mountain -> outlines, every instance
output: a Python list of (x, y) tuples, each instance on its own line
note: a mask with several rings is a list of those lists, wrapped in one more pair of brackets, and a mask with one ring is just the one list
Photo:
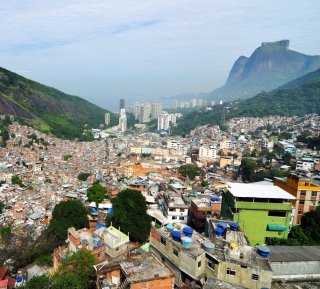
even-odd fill
[[(226, 109), (225, 114), (226, 120), (236, 117), (263, 117), (275, 115), (280, 116), (303, 116), (307, 114), (315, 113), (319, 114), (320, 110), (320, 99), (319, 95), (320, 91), (320, 69), (299, 78), (285, 85), (281, 88), (276, 89), (270, 92), (262, 92), (251, 98), (246, 100), (239, 100), (228, 103)], [(211, 110), (205, 111), (204, 109), (193, 112), (186, 115), (179, 121), (178, 126), (173, 128), (172, 133), (176, 135), (188, 134), (193, 129), (198, 126), (209, 124), (220, 124), (221, 117), (223, 112), (224, 105), (216, 105)], [(289, 88), (282, 88), (284, 87), (291, 87)]]
[(208, 94), (208, 99), (220, 101), (218, 100), (230, 101), (241, 98), (246, 99), (262, 91), (270, 91), (308, 73), (320, 68), (320, 56), (309, 56), (289, 49), (289, 39), (275, 42), (263, 42), (261, 46), (255, 50), (250, 57), (240, 56), (233, 65), (228, 78), (224, 86), (215, 90)]
[(104, 115), (108, 112), (111, 114), (111, 123), (115, 124), (116, 120), (113, 114), (106, 110), (99, 107), (79, 97), (66, 94), (58, 90), (41, 84), (25, 78), (15, 73), (9, 71), (0, 67), (0, 115), (10, 115), (24, 118), (37, 129), (61, 138), (71, 139), (82, 136), (85, 125), (89, 128), (93, 127), (97, 127), (104, 122)]

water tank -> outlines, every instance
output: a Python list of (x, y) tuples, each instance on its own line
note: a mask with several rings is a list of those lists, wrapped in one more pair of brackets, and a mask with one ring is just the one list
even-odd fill
[(81, 242), (84, 243), (88, 243), (87, 239), (82, 239)]
[(223, 236), (225, 232), (226, 231), (222, 228), (216, 228), (215, 231), (216, 235), (219, 236)]
[(174, 226), (170, 224), (169, 223), (166, 227), (166, 229), (170, 232), (172, 232), (174, 230)]
[(181, 233), (178, 231), (172, 231), (172, 236), (173, 240), (179, 242), (181, 238)]
[(224, 230), (226, 230), (227, 226), (227, 224), (223, 222), (219, 222), (218, 225), (218, 226)]
[(257, 251), (260, 256), (264, 257), (268, 257), (270, 253), (270, 249), (268, 247), (260, 245), (257, 246)]
[(216, 198), (212, 197), (211, 198), (211, 202), (215, 202), (216, 200)]
[(98, 247), (102, 247), (103, 245), (104, 244), (100, 242), (96, 245), (98, 245)]
[(183, 227), (183, 232), (186, 237), (192, 237), (194, 229), (193, 231), (193, 229), (189, 227), (185, 227), (184, 229)]
[(67, 256), (66, 255), (62, 255), (62, 260), (67, 260)]
[(21, 283), (23, 281), (23, 277), (22, 276), (19, 276), (16, 278), (16, 282)]
[(203, 242), (202, 245), (203, 249), (207, 252), (209, 253), (213, 253), (215, 248), (215, 244), (214, 244), (210, 242)]
[(181, 237), (182, 245), (185, 247), (190, 247), (192, 240), (190, 237)]
[(110, 287), (110, 285), (106, 279), (103, 279), (102, 282), (101, 286), (102, 284), (101, 288), (104, 289), (109, 289)]
[(239, 229), (239, 225), (238, 224), (234, 222), (230, 222), (229, 225), (231, 230), (234, 231), (238, 231)]
[(98, 249), (98, 246), (94, 246), (93, 249), (94, 250)]
[(96, 237), (93, 238), (94, 242), (99, 242), (100, 240), (100, 238)]
[(193, 195), (196, 196), (199, 194), (196, 192), (194, 192)]

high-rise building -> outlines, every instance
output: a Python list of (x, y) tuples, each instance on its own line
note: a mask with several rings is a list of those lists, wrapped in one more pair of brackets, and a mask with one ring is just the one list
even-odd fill
[(176, 100), (174, 100), (173, 103), (173, 108), (176, 109), (177, 109), (178, 105), (178, 101)]
[(125, 99), (120, 99), (120, 112), (121, 110), (121, 109), (125, 109)]
[(169, 124), (170, 122), (170, 115), (166, 112), (164, 110), (158, 118), (158, 125), (157, 127), (158, 131), (163, 132), (169, 132), (170, 128)]
[(108, 125), (110, 124), (110, 113), (105, 113), (105, 124)]
[(162, 103), (152, 103), (151, 106), (151, 119), (154, 119), (159, 117), (162, 111)]
[(127, 127), (127, 119), (125, 111), (125, 109), (121, 109), (120, 111), (119, 122), (119, 127), (121, 132), (125, 132)]
[(214, 106), (215, 105), (215, 101), (211, 101), (211, 105)]
[(145, 123), (150, 121), (151, 108), (151, 104), (149, 103), (143, 103), (145, 104), (141, 104), (139, 108), (139, 113), (138, 117), (139, 123)]

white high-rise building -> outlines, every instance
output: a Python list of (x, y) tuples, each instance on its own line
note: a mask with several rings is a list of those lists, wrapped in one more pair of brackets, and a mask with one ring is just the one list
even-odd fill
[(125, 111), (125, 109), (121, 109), (120, 111), (119, 122), (119, 127), (121, 132), (125, 132), (127, 128), (127, 119)]
[(215, 105), (215, 101), (211, 101), (211, 105), (214, 106)]
[(157, 127), (158, 131), (166, 131), (170, 129), (170, 125), (169, 127), (170, 121), (170, 115), (166, 112), (164, 110), (158, 118), (158, 125)]
[(151, 119), (153, 119), (157, 118), (161, 115), (162, 109), (162, 103), (151, 103)]
[(110, 124), (110, 113), (105, 113), (105, 124), (108, 125)]
[(180, 108), (184, 108), (185, 107), (185, 103), (183, 102), (180, 103)]
[(178, 105), (178, 101), (176, 100), (174, 100), (173, 103), (173, 108), (176, 109), (177, 109)]
[(149, 103), (143, 103), (145, 104), (141, 104), (139, 108), (139, 113), (138, 117), (139, 123), (145, 123), (150, 121), (151, 108), (151, 104)]

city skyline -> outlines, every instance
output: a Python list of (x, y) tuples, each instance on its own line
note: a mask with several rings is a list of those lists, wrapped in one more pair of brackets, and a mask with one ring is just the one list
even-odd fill
[(126, 99), (126, 106), (132, 105), (136, 101), (162, 102), (165, 107), (171, 107), (173, 99), (169, 100), (167, 105), (165, 98), (184, 93), (207, 93), (224, 84), (235, 60), (242, 55), (249, 56), (265, 41), (290, 40), (290, 49), (309, 55), (320, 55), (319, 39), (314, 33), (320, 26), (318, 2), (314, 1), (291, 1), (289, 5), (285, 2), (263, 0), (243, 3), (234, 0), (223, 3), (216, 1), (207, 1), (188, 3), (180, 1), (139, 1), (134, 3), (124, 0), (113, 3), (97, 0), (89, 2), (81, 0), (65, 2), (60, 0), (41, 2), (32, 0), (25, 4), (17, 5), (13, 2), (4, 3), (0, 9), (1, 37), (0, 52), (1, 66), (34, 81), (53, 87), (69, 94), (79, 96), (103, 108), (113, 111), (119, 111), (119, 99)]

